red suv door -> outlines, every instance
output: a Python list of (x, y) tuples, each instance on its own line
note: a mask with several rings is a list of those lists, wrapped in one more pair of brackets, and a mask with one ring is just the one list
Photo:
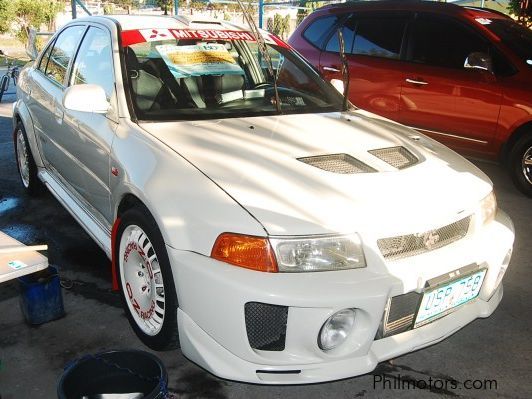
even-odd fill
[(469, 27), (450, 17), (431, 15), (420, 15), (412, 22), (406, 50), (406, 61), (402, 66), (406, 77), (402, 82), (400, 115), (398, 120), (403, 124), (417, 128), (449, 146), (471, 154), (479, 154), (485, 156), (490, 153), (496, 131), (501, 101), (501, 89), (494, 74), (488, 71), (464, 67), (466, 57), (475, 52), (490, 55), (491, 45), (482, 37)]
[[(400, 59), (402, 42), (408, 20), (412, 15), (407, 12), (379, 12), (378, 16), (373, 13), (364, 12), (347, 15), (341, 24), (342, 31), (345, 43), (345, 52), (348, 60), (350, 77), (349, 97), (352, 102), (359, 107), (392, 119), (399, 119), (401, 85), (404, 78), (404, 73)], [(320, 57), (320, 71), (327, 80), (336, 79), (342, 80), (337, 31), (333, 31), (330, 36)]]

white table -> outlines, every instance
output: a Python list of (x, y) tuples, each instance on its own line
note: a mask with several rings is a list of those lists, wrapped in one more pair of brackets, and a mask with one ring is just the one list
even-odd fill
[(2, 232), (0, 232), (0, 283), (8, 281), (18, 277), (42, 270), (48, 268), (48, 258), (41, 254), (36, 250), (47, 250), (47, 245), (31, 246), (26, 246), (18, 241)]

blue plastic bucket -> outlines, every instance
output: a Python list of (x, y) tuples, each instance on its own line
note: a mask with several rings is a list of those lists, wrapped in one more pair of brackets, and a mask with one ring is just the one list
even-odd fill
[(168, 378), (167, 371), (161, 360), (151, 353), (139, 350), (123, 350), (121, 351), (111, 351), (93, 355), (88, 355), (68, 365), (58, 384), (57, 395), (59, 399), (69, 399), (119, 397), (129, 398), (158, 399), (167, 398), (167, 390)]
[(59, 276), (55, 267), (51, 266), (42, 271), (24, 276), (18, 278), (20, 290), (20, 297), (19, 303), (26, 322), (32, 325), (39, 325), (59, 318), (65, 315)]

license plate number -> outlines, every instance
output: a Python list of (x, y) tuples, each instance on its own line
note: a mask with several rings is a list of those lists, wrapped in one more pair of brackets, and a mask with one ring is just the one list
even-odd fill
[(485, 269), (479, 271), (462, 278), (457, 279), (425, 292), (419, 308), (414, 327), (418, 327), (435, 319), (443, 316), (451, 311), (455, 308), (477, 297), (480, 291), (486, 273)]

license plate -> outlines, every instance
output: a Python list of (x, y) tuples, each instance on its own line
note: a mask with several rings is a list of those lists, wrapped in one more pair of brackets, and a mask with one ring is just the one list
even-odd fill
[(447, 314), (457, 307), (477, 297), (480, 291), (487, 269), (483, 269), (462, 278), (458, 279), (452, 281), (425, 292), (418, 311), (415, 323), (415, 327), (419, 327)]

